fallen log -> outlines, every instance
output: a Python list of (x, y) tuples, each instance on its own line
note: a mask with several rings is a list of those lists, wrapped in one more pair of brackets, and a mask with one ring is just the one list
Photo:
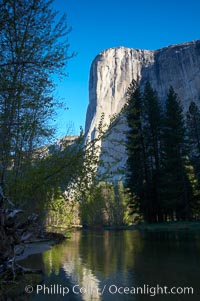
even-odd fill
[[(24, 220), (21, 219), (20, 216), (23, 211), (21, 209), (15, 208), (11, 201), (8, 202), (8, 199), (5, 195), (1, 186), (0, 187), (0, 278), (4, 277), (7, 279), (11, 278), (15, 279), (17, 273), (32, 273), (39, 272), (39, 270), (33, 270), (24, 268), (20, 266), (16, 263), (16, 258), (19, 254), (23, 254), (24, 249), (23, 245), (26, 241), (31, 239), (32, 233), (28, 228), (37, 220), (37, 215), (32, 214)], [(6, 200), (11, 208), (6, 208), (5, 205)], [(20, 246), (22, 248), (19, 250)]]
[(40, 269), (34, 269), (26, 268), (16, 263), (16, 266), (19, 270), (20, 271), (24, 274), (29, 274), (42, 273), (42, 270)]

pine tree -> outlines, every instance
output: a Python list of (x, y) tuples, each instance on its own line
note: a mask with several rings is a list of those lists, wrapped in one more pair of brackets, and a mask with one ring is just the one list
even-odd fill
[(200, 180), (200, 111), (196, 104), (193, 102), (191, 102), (189, 108), (188, 112), (186, 114), (187, 133), (189, 145), (189, 155), (192, 166), (193, 165), (196, 176), (197, 175), (199, 182)]
[(185, 168), (186, 162), (186, 131), (184, 123), (183, 113), (181, 105), (176, 93), (174, 91), (172, 87), (171, 87), (167, 96), (166, 105), (163, 133), (163, 152), (162, 156), (163, 172), (162, 184), (163, 190), (164, 208), (167, 215), (171, 217), (172, 220), (177, 219), (185, 219), (190, 217), (189, 194), (189, 183), (186, 172)]
[(127, 92), (127, 99), (128, 103), (126, 112), (126, 116), (129, 128), (127, 135), (127, 153), (128, 157), (127, 161), (127, 165), (126, 184), (129, 188), (132, 194), (135, 195), (138, 200), (141, 211), (147, 221), (152, 221), (152, 208), (150, 208), (149, 185), (149, 181), (148, 168), (146, 154), (146, 148), (144, 140), (143, 125), (143, 107), (142, 96), (141, 92), (139, 88), (133, 80)]
[(144, 135), (145, 143), (147, 146), (147, 157), (150, 174), (150, 199), (152, 209), (153, 207), (154, 217), (154, 221), (162, 221), (162, 216), (160, 190), (160, 172), (161, 166), (160, 168), (161, 144), (161, 139), (162, 119), (161, 106), (158, 99), (156, 91), (153, 90), (149, 82), (147, 82), (145, 86), (143, 95), (144, 109)]

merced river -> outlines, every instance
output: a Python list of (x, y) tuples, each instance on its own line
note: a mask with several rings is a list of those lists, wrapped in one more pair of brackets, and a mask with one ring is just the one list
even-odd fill
[(40, 301), (48, 300), (91, 301), (125, 301), (154, 300), (165, 301), (200, 300), (200, 233), (196, 231), (161, 232), (133, 231), (128, 230), (122, 231), (88, 231), (83, 230), (70, 233), (72, 237), (58, 245), (54, 245), (51, 250), (35, 255), (30, 256), (22, 262), (25, 266), (33, 268), (42, 268), (44, 275), (41, 282), (33, 287), (31, 283), (25, 289), (23, 300)]

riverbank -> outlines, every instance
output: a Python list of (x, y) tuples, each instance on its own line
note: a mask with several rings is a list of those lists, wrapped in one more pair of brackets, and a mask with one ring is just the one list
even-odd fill
[(33, 241), (27, 242), (20, 247), (22, 248), (24, 247), (23, 253), (18, 256), (17, 256), (16, 260), (19, 261), (24, 259), (31, 255), (37, 254), (46, 251), (50, 250), (52, 246), (61, 242), (67, 238), (66, 236), (60, 233), (48, 232), (46, 233), (45, 234), (45, 238), (43, 239), (37, 240), (37, 239)]
[(8, 279), (1, 278), (0, 285), (0, 301), (7, 300), (7, 296), (11, 296), (11, 300), (19, 300), (17, 299), (20, 295), (20, 300), (26, 301), (26, 296), (24, 296), (24, 288), (29, 282), (33, 287), (42, 281), (43, 277), (43, 272), (40, 267), (27, 269), (23, 264), (23, 260), (26, 260), (29, 256), (42, 253), (49, 250), (56, 244), (58, 244), (68, 238), (64, 235), (59, 233), (49, 232), (45, 232), (43, 238), (34, 237), (32, 241), (27, 241), (16, 246), (16, 251), (21, 254), (16, 256), (15, 261), (16, 259), (17, 265), (15, 266), (21, 265), (21, 271), (17, 270), (15, 281), (13, 281), (12, 277)]
[(170, 222), (155, 224), (144, 224), (138, 225), (138, 229), (140, 230), (153, 231), (193, 231), (200, 230), (200, 223), (199, 221), (197, 222)]
[(55, 243), (55, 241), (43, 241), (38, 242), (33, 242), (24, 244), (24, 250), (22, 254), (18, 256), (17, 255), (16, 261), (19, 261), (24, 259), (31, 255), (32, 255), (44, 252), (45, 251), (47, 251), (51, 249), (51, 245), (52, 247)]
[[(195, 231), (200, 230), (200, 223), (199, 221), (197, 222), (171, 222), (151, 224), (146, 224), (146, 223), (135, 225), (126, 226), (124, 225), (110, 226), (106, 226), (99, 228), (93, 227), (83, 228), (85, 231), (85, 229), (89, 231), (92, 230), (97, 230), (95, 231), (103, 230), (116, 231), (129, 230), (134, 231), (132, 230), (147, 231), (157, 231), (155, 232), (163, 231), (167, 232), (184, 231)], [(41, 253), (45, 251), (50, 250), (53, 245), (58, 243), (67, 238), (67, 237), (62, 234), (58, 233), (54, 233), (50, 232), (52, 233), (48, 233), (47, 239), (44, 241), (33, 242), (27, 243), (25, 245), (24, 253), (17, 257), (17, 261), (22, 260), (26, 258), (31, 255)]]
[(127, 226), (126, 225), (108, 226), (103, 227), (104, 230), (132, 230), (151, 231), (183, 231), (181, 230), (187, 231), (191, 231), (200, 230), (200, 221), (196, 221), (198, 222), (172, 222), (158, 223), (152, 224), (142, 223), (137, 225), (133, 225)]

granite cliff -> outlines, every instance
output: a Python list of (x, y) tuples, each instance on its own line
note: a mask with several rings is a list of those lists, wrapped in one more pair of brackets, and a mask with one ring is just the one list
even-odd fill
[[(149, 80), (153, 88), (157, 90), (159, 96), (162, 102), (165, 102), (166, 95), (170, 86), (174, 88), (182, 102), (184, 110), (188, 109), (189, 104), (192, 100), (198, 103), (200, 99), (200, 40), (198, 40), (178, 45), (174, 45), (153, 51), (127, 48), (123, 47), (113, 48), (102, 51), (94, 60), (91, 66), (89, 86), (89, 103), (87, 112), (85, 130), (90, 141), (95, 138), (97, 128), (103, 112), (104, 116), (104, 122), (108, 124), (113, 115), (119, 114), (126, 101), (125, 94), (129, 85), (133, 79), (138, 80), (142, 87), (147, 80)], [(106, 172), (106, 166), (110, 168), (108, 174), (111, 180), (117, 180), (122, 177), (126, 162), (125, 135), (127, 129), (126, 120), (121, 116), (120, 120), (116, 124), (108, 133), (103, 141), (101, 141), (101, 157), (106, 165), (100, 172)]]

